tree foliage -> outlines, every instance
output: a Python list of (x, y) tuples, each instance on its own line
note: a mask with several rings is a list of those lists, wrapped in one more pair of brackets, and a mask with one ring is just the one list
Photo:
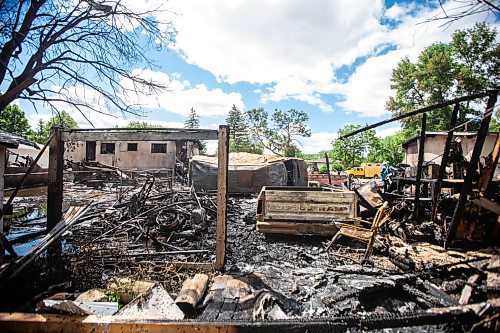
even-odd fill
[(184, 125), (185, 128), (188, 129), (195, 129), (199, 128), (199, 117), (196, 112), (194, 108), (191, 108), (190, 113), (186, 119)]
[(4, 92), (0, 97), (0, 111), (17, 98), (28, 100), (36, 107), (39, 100), (56, 110), (56, 104), (65, 103), (81, 111), (88, 110), (103, 112), (104, 106), (110, 111), (120, 111), (136, 114), (141, 112), (140, 105), (130, 104), (127, 100), (127, 94), (134, 94), (138, 91), (149, 92), (165, 88), (163, 84), (152, 82), (131, 71), (136, 68), (153, 68), (152, 64), (147, 57), (146, 47), (160, 48), (172, 39), (170, 24), (158, 22), (153, 14), (162, 8), (150, 8), (138, 10), (132, 10), (125, 1), (99, 0), (19, 0), (17, 1), (0, 1), (0, 89)]
[(226, 123), (229, 127), (230, 131), (230, 152), (243, 152), (248, 151), (249, 147), (248, 132), (248, 126), (244, 111), (239, 110), (234, 104), (227, 115), (226, 119)]
[[(360, 165), (368, 155), (372, 147), (378, 144), (375, 130), (369, 130), (342, 140), (338, 139), (332, 141), (333, 148), (332, 153), (332, 158), (343, 165), (344, 169)], [(342, 136), (363, 127), (361, 125), (347, 124), (338, 131), (338, 136)]]
[(126, 126), (126, 128), (161, 128), (162, 126), (160, 125), (149, 123), (145, 121), (130, 121)]
[(35, 130), (33, 130), (29, 138), (33, 141), (39, 143), (45, 143), (49, 135), (48, 135), (46, 130), (45, 127), (45, 122), (41, 119), (39, 119)]
[(382, 138), (378, 138), (373, 142), (365, 162), (373, 162), (382, 163), (387, 161), (394, 165), (403, 162), (405, 156), (405, 152), (402, 146), (402, 144), (414, 136), (416, 133), (410, 130), (401, 130), (393, 134)]
[(27, 119), (24, 113), (19, 106), (13, 104), (7, 106), (0, 114), (0, 129), (18, 135), (25, 137), (29, 137), (31, 134), (31, 129)]
[(282, 156), (295, 156), (300, 151), (298, 147), (299, 143), (297, 140), (300, 137), (311, 137), (311, 132), (306, 123), (309, 119), (307, 113), (293, 109), (287, 111), (275, 110), (271, 117), (271, 121), (268, 120), (268, 113), (262, 108), (257, 109), (252, 109), (246, 112), (247, 118), (249, 122), (249, 126), (250, 138), (275, 154)]
[(50, 132), (52, 127), (60, 127), (64, 129), (77, 129), (78, 125), (76, 121), (65, 111), (60, 111), (53, 116), (46, 122), (39, 120), (37, 128), (33, 133), (31, 137), (32, 140), (39, 143), (44, 143), (48, 140), (50, 136)]
[[(500, 47), (496, 40), (497, 30), (484, 23), (479, 23), (473, 29), (458, 30), (452, 35), (452, 40), (449, 44), (435, 43), (422, 51), (416, 63), (412, 63), (408, 58), (402, 59), (392, 73), (391, 86), (396, 92), (395, 97), (390, 97), (386, 105), (387, 109), (395, 115), (403, 114), (418, 108), (438, 103), (460, 96), (475, 93), (487, 89), (497, 89), (500, 85), (500, 78), (498, 74), (500, 69)], [(433, 131), (448, 130), (452, 107), (447, 107), (433, 111), (429, 115), (427, 125), (428, 130)], [(475, 105), (471, 104), (461, 106), (457, 123), (461, 124), (480, 114), (484, 106)], [(416, 131), (420, 126), (420, 116), (402, 119), (403, 127)], [(477, 129), (479, 122), (479, 118), (469, 123), (467, 129), (472, 130)]]

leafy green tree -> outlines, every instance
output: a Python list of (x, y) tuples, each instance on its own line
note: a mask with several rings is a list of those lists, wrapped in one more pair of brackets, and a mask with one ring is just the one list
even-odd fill
[[(344, 169), (359, 165), (363, 162), (370, 151), (371, 147), (378, 145), (379, 138), (376, 137), (376, 130), (369, 130), (342, 140), (338, 139), (332, 141), (333, 150), (332, 154), (333, 159), (341, 163)], [(342, 136), (362, 127), (361, 125), (347, 124), (338, 131), (338, 135)]]
[(311, 132), (306, 123), (309, 119), (307, 113), (293, 109), (287, 111), (275, 110), (271, 117), (271, 121), (268, 120), (268, 113), (261, 108), (247, 111), (247, 118), (249, 122), (249, 130), (251, 138), (267, 149), (276, 154), (282, 156), (295, 156), (299, 151), (297, 138), (302, 137), (311, 137)]
[[(42, 129), (42, 127), (37, 128), (37, 138), (39, 143), (43, 143), (47, 141), (50, 136), (50, 132), (52, 127), (60, 127), (64, 129), (77, 129), (78, 125), (76, 121), (65, 111), (60, 111), (52, 117), (44, 124)], [(40, 121), (38, 125), (40, 126)]]
[(226, 122), (230, 129), (230, 152), (249, 152), (251, 149), (250, 143), (248, 137), (248, 127), (246, 118), (245, 113), (240, 110), (234, 105), (233, 105), (226, 118)]
[(6, 107), (0, 114), (0, 129), (18, 135), (25, 137), (29, 137), (31, 135), (32, 131), (29, 124), (27, 119), (23, 111), (15, 104), (11, 104)]
[(46, 137), (45, 130), (46, 125), (45, 122), (41, 119), (39, 119), (37, 123), (37, 126), (35, 130), (31, 132), (30, 140), (31, 140), (38, 143), (44, 143), (44, 140), (42, 140)]
[(387, 161), (394, 165), (403, 162), (405, 154), (402, 144), (403, 143), (413, 137), (416, 133), (411, 130), (406, 129), (406, 130), (403, 129), (392, 135), (376, 140), (370, 148), (370, 150), (366, 159), (366, 162), (376, 162), (381, 163)]
[[(454, 33), (450, 44), (436, 43), (423, 50), (415, 64), (407, 58), (402, 59), (392, 73), (391, 86), (396, 92), (395, 97), (390, 97), (386, 105), (387, 109), (395, 115), (403, 114), (418, 108), (442, 102), (448, 99), (488, 89), (497, 89), (500, 85), (500, 79), (498, 74), (500, 69), (500, 47), (496, 40), (497, 30), (484, 23), (478, 23), (473, 29), (459, 30)], [(448, 130), (452, 107), (446, 107), (431, 112), (428, 117), (427, 129), (431, 131)], [(464, 123), (472, 117), (479, 115), (484, 107), (471, 104), (461, 106), (458, 119), (459, 124)], [(402, 120), (403, 126), (416, 131), (420, 126), (420, 116), (414, 116)], [(478, 127), (479, 119), (468, 123), (468, 130), (474, 130)]]
[(126, 128), (159, 128), (163, 127), (161, 125), (153, 124), (149, 123), (145, 121), (130, 121), (126, 126)]
[(187, 129), (195, 129), (199, 128), (199, 117), (196, 112), (194, 108), (192, 107), (188, 116), (185, 121), (184, 127)]

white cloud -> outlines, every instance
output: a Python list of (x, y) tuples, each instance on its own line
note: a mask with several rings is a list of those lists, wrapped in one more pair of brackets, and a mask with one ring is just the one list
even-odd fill
[[(347, 111), (359, 113), (364, 116), (378, 116), (388, 113), (385, 109), (385, 103), (394, 93), (390, 88), (390, 79), (392, 70), (402, 58), (406, 56), (412, 61), (416, 61), (420, 52), (426, 47), (437, 41), (448, 42), (455, 29), (473, 27), (478, 17), (467, 17), (460, 20), (454, 25), (445, 30), (440, 26), (443, 22), (435, 22), (421, 23), (431, 17), (440, 13), (440, 8), (432, 10), (428, 8), (422, 8), (414, 15), (407, 13), (415, 7), (409, 6), (405, 14), (401, 14), (401, 8), (398, 8), (398, 13), (401, 23), (395, 29), (389, 30), (384, 38), (397, 48), (385, 54), (371, 57), (365, 62), (358, 66), (345, 84), (332, 84), (329, 90), (333, 93), (338, 92), (346, 99), (336, 104)], [(451, 6), (449, 3), (445, 3), (445, 7)], [(397, 15), (393, 11), (392, 15)]]
[(383, 138), (392, 135), (401, 130), (401, 126), (392, 126), (394, 127), (390, 127), (381, 129), (378, 128), (374, 130), (376, 130), (376, 134), (377, 136)]
[(210, 71), (220, 80), (232, 83), (237, 82), (269, 83), (278, 82), (291, 76), (307, 80), (327, 82), (333, 78), (332, 65), (337, 66), (353, 62), (358, 55), (369, 53), (378, 42), (372, 32), (385, 30), (378, 20), (383, 12), (383, 4), (381, 0), (359, 0), (355, 6), (348, 0), (326, 2), (322, 1), (273, 1), (261, 0), (243, 1), (223, 0), (205, 1), (201, 0), (189, 1), (175, 0), (170, 2), (179, 15), (173, 20), (177, 30), (176, 47), (188, 62)]
[(299, 145), (300, 150), (305, 153), (318, 153), (319, 151), (332, 149), (332, 145), (331, 142), (339, 135), (335, 132), (317, 132), (311, 134), (311, 137), (300, 138), (299, 141), (302, 145)]
[[(223, 116), (227, 114), (233, 104), (240, 109), (244, 109), (244, 104), (240, 93), (232, 92), (226, 93), (221, 88), (210, 89), (204, 84), (197, 84), (193, 86), (186, 80), (180, 80), (180, 76), (177, 72), (171, 78), (167, 73), (148, 70), (144, 71), (134, 70), (133, 74), (139, 76), (144, 79), (167, 86), (167, 90), (155, 92), (143, 91), (137, 95), (133, 93), (127, 94), (126, 98), (129, 102), (141, 104), (146, 109), (161, 109), (175, 113), (184, 116), (188, 115), (192, 107), (196, 110), (197, 114), (202, 117)], [(130, 82), (123, 81), (124, 86), (131, 88)]]
[[(334, 1), (222, 0), (195, 0), (189, 1), (173, 0), (169, 3), (178, 14), (173, 20), (178, 33), (175, 48), (188, 62), (211, 72), (218, 80), (231, 83), (244, 82), (269, 85), (268, 89), (253, 91), (261, 94), (261, 102), (295, 99), (315, 106), (326, 112), (332, 111), (333, 107), (323, 100), (322, 94), (338, 94), (346, 100), (336, 105), (348, 112), (356, 112), (366, 116), (379, 116), (384, 114), (384, 105), (390, 93), (389, 86), (390, 74), (400, 57), (406, 55), (414, 59), (424, 47), (436, 41), (446, 41), (455, 29), (469, 27), (486, 16), (476, 16), (463, 19), (446, 30), (439, 26), (442, 22), (420, 23), (442, 11), (438, 5), (432, 9), (411, 2), (403, 5), (397, 4), (385, 9), (382, 0), (358, 0), (355, 5), (349, 0)], [(344, 65), (350, 66), (359, 57), (369, 57), (368, 61), (359, 66), (345, 84), (336, 83), (335, 70)], [(384, 17), (398, 25), (392, 27), (379, 23)], [(380, 53), (389, 45), (394, 49), (386, 54)], [(446, 1), (445, 8), (450, 5)]]

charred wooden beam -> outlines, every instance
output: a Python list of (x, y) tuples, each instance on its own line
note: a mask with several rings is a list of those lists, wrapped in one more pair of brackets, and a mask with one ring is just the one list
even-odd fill
[(327, 170), (328, 175), (329, 185), (332, 185), (331, 175), (330, 172), (330, 168), (329, 159), (327, 154), (325, 151), (325, 158)]
[(187, 140), (218, 140), (218, 131), (214, 130), (196, 129), (197, 130), (181, 129), (127, 129), (126, 131), (114, 129), (95, 129), (91, 131), (87, 130), (66, 130), (62, 131), (61, 140), (65, 142), (80, 141), (164, 141)]
[(63, 175), (64, 153), (64, 143), (61, 139), (61, 128), (53, 127), (51, 130), (51, 134), (52, 138), (49, 144), (49, 159), (48, 178), (47, 201), (47, 230), (51, 230), (62, 218), (63, 188)]
[(448, 132), (443, 153), (439, 171), (437, 180), (434, 187), (433, 200), (433, 210), (432, 221), (436, 221), (437, 209), (437, 205), (442, 184), (443, 178), (444, 178), (449, 157), (449, 151), (451, 146), (451, 142), (453, 138), (454, 131), (458, 117), (459, 108), (460, 106), (458, 102), (454, 107), (451, 117), (449, 126), (450, 130)]
[(472, 190), (472, 184), (475, 173), (477, 169), (481, 152), (486, 138), (494, 107), (497, 100), (498, 90), (490, 93), (487, 103), (486, 110), (484, 111), (479, 130), (477, 134), (475, 143), (470, 161), (467, 168), (467, 173), (462, 186), (459, 199), (456, 205), (452, 220), (449, 227), (445, 244), (445, 248), (452, 241), (455, 236), (458, 226), (463, 214), (464, 209), (468, 196)]
[(420, 190), (422, 171), (423, 162), (424, 158), (425, 143), (426, 135), (426, 120), (427, 116), (426, 113), (422, 113), (421, 128), (418, 157), (417, 170), (415, 186), (415, 190), (414, 213), (414, 217), (417, 222), (421, 221), (420, 220), (419, 207), (420, 194)]
[(218, 159), (217, 192), (217, 219), (216, 234), (217, 232), (216, 241), (217, 239), (216, 248), (216, 261), (214, 267), (218, 270), (222, 270), (225, 262), (226, 244), (226, 236), (227, 204), (228, 182), (229, 145), (229, 127), (225, 125), (220, 125), (218, 133)]
[(459, 103), (489, 96), (493, 94), (497, 95), (499, 90), (491, 90), (471, 95), (464, 96), (447, 101), (429, 106), (422, 108), (406, 113), (400, 115), (365, 127), (354, 131), (343, 136), (339, 137), (339, 139), (344, 139), (349, 137), (383, 125), (389, 123), (403, 119), (412, 116), (431, 111)]

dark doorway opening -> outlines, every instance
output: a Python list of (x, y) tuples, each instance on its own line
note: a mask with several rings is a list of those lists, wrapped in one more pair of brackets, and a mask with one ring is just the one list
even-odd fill
[(86, 144), (86, 160), (89, 161), (95, 161), (96, 157), (96, 142), (94, 141), (87, 141)]

